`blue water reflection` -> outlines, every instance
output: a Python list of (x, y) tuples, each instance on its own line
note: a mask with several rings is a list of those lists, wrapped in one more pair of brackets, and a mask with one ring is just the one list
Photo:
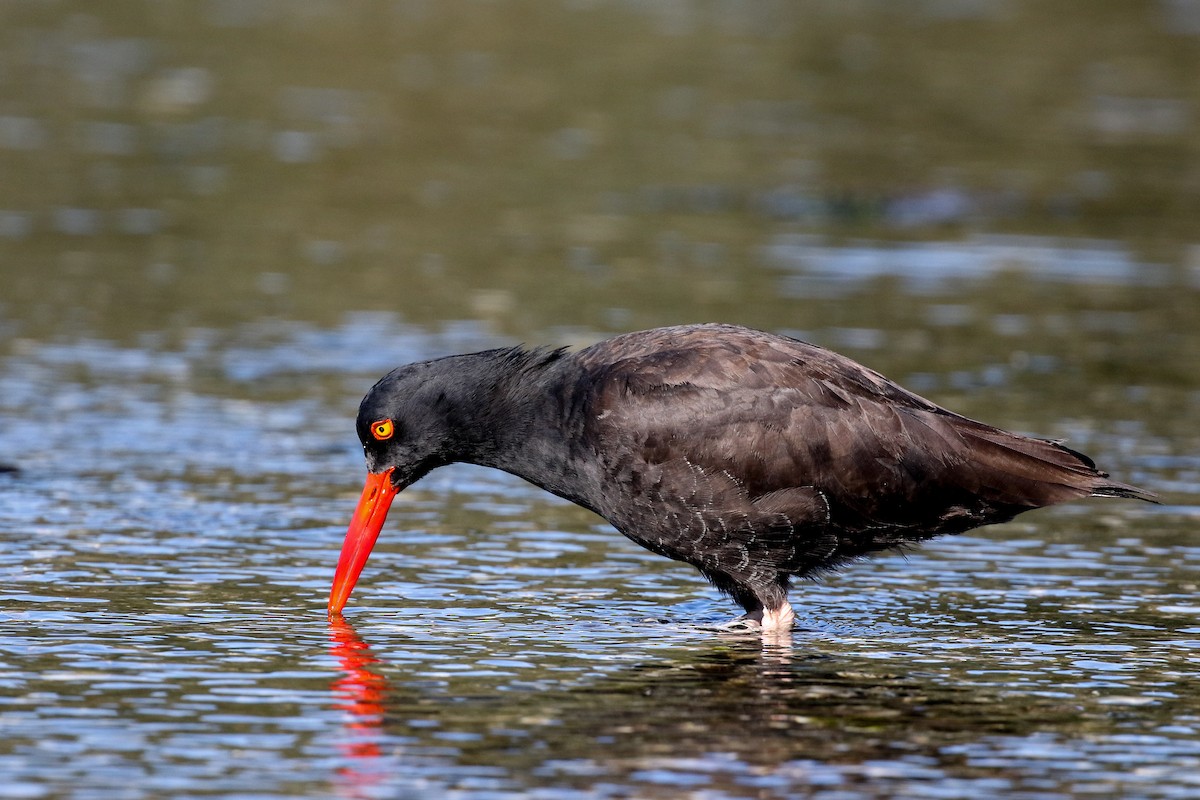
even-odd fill
[(901, 278), (907, 293), (932, 294), (950, 291), (955, 283), (980, 282), (1000, 272), (1019, 272), (1036, 281), (1127, 286), (1168, 286), (1175, 280), (1172, 270), (1166, 265), (1140, 262), (1119, 242), (1059, 240), (1038, 237), (978, 236), (959, 242), (929, 242), (902, 244), (867, 242), (851, 245), (828, 245), (815, 236), (784, 234), (763, 248), (764, 264), (796, 273), (780, 281), (781, 292), (797, 296), (842, 296), (860, 288), (863, 283), (885, 277)]

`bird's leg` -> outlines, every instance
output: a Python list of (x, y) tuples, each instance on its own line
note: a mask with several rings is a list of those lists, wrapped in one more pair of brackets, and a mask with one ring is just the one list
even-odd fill
[(794, 612), (788, 601), (784, 600), (780, 606), (773, 608), (766, 608), (759, 612), (759, 620), (763, 632), (778, 632), (790, 630), (793, 626), (795, 618)]
[(705, 572), (706, 576), (720, 589), (733, 597), (747, 612), (742, 616), (715, 627), (719, 630), (727, 632), (751, 632), (778, 633), (790, 631), (793, 625), (795, 615), (787, 599), (788, 583), (785, 577), (776, 583), (761, 587), (752, 587), (738, 582), (721, 572)]
[(785, 600), (781, 605), (772, 609), (760, 607), (725, 623), (715, 626), (719, 630), (725, 632), (760, 632), (765, 635), (774, 634), (780, 634), (790, 632), (794, 624), (795, 614), (789, 603)]

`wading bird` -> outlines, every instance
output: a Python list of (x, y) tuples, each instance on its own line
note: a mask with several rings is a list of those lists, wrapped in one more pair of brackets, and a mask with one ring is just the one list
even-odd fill
[(513, 347), (442, 358), (399, 367), (380, 380), (363, 399), (356, 422), (369, 474), (341, 551), (328, 606), (331, 616), (342, 611), (377, 538), (394, 495), (438, 467), (459, 461), (501, 469), (595, 512), (636, 543), (656, 553), (691, 564), (747, 612), (735, 623), (768, 631), (787, 630), (795, 617), (786, 598), (791, 580), (881, 550), (1007, 520), (1024, 511), (1090, 496), (1155, 500), (1152, 493), (1111, 479), (1086, 456), (1056, 442), (1011, 433), (948, 411), (842, 355), (795, 339), (731, 325), (705, 324), (662, 328), (617, 336), (578, 351)]

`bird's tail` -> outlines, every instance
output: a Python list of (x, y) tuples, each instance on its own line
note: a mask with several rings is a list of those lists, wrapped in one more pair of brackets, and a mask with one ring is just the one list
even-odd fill
[(1018, 480), (996, 484), (1008, 501), (1035, 506), (1053, 504), (1087, 496), (1135, 499), (1157, 503), (1157, 495), (1133, 485), (1111, 480), (1108, 473), (1098, 470), (1092, 459), (1057, 440), (1027, 437), (984, 426), (963, 432), (980, 446), (985, 441), (981, 451), (991, 453), (987, 464), (992, 470)]
[(1157, 504), (1159, 501), (1156, 494), (1132, 485), (1110, 479), (1109, 473), (1097, 469), (1093, 460), (1088, 456), (1065, 445), (1063, 440), (1043, 439), (1040, 440), (1077, 459), (1090, 472), (1091, 484), (1086, 487), (1089, 491), (1089, 496), (1098, 497), (1107, 497), (1140, 500)]
[[(1155, 493), (1127, 484), (1106, 480), (1092, 488), (1091, 496), (1136, 499), (1158, 504), (1160, 501)], [(1103, 477), (1105, 473), (1100, 473)]]

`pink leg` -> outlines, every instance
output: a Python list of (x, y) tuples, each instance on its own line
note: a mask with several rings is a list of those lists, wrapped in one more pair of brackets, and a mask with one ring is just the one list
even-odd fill
[(762, 613), (761, 625), (764, 632), (772, 632), (787, 631), (791, 629), (794, 623), (795, 615), (789, 603), (786, 601), (777, 609), (765, 609)]

